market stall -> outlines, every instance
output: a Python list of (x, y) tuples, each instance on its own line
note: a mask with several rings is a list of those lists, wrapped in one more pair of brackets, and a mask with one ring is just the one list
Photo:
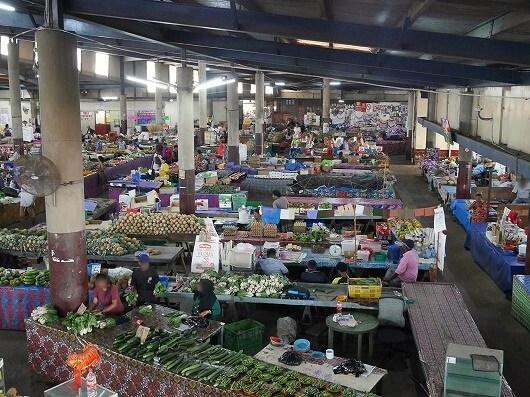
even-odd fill
[(28, 318), (33, 310), (38, 307), (50, 303), (51, 297), (51, 293), (49, 288), (44, 286), (26, 285), (21, 284), (15, 287), (9, 286), (0, 286), (0, 309), (1, 329), (23, 330), (25, 326), (24, 320)]
[[(13, 198), (7, 197), (2, 199), (2, 203), (0, 206), (0, 229), (20, 222), (20, 197)], [(41, 214), (45, 212), (45, 202), (44, 197), (37, 197), (35, 201), (35, 215)]]
[(513, 276), (519, 274), (524, 274), (524, 263), (517, 260), (515, 254), (507, 252), (497, 246), (488, 239), (487, 234), (488, 225), (480, 223), (472, 223), (468, 232), (465, 247), (470, 250), (474, 260), (492, 279), (504, 293), (509, 293), (512, 289)]

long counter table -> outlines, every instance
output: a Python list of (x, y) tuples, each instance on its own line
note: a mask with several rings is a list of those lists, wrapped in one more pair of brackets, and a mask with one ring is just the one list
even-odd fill
[[(150, 263), (153, 265), (166, 265), (165, 273), (168, 274), (175, 271), (178, 259), (181, 258), (184, 249), (181, 247), (173, 247), (158, 246), (154, 247), (147, 247), (147, 249), (152, 248), (161, 251), (160, 255), (150, 255)], [(119, 256), (105, 255), (88, 255), (87, 258), (90, 261), (101, 262), (99, 261), (133, 264), (138, 263), (134, 253)], [(0, 250), (0, 252), (19, 257), (26, 257), (33, 258), (42, 256), (42, 254), (31, 252)]]
[(401, 209), (403, 205), (402, 201), (398, 199), (379, 199), (357, 198), (344, 198), (312, 197), (303, 197), (285, 196), (289, 203), (298, 204), (308, 204), (317, 205), (323, 203), (328, 203), (334, 205), (341, 205), (352, 204), (365, 206), (374, 208), (389, 209)]
[[(486, 348), (486, 344), (480, 333), (463, 300), (461, 293), (455, 285), (451, 284), (429, 283), (405, 283), (403, 287), (404, 294), (409, 298), (414, 299), (414, 303), (407, 305), (409, 317), (419, 356), (425, 374), (429, 396), (434, 397), (442, 397), (444, 388), (445, 360), (448, 343), (453, 343)], [(514, 397), (513, 391), (503, 378), (502, 397)]]
[(494, 245), (487, 239), (486, 234), (487, 224), (483, 223), (472, 223), (468, 232), (465, 244), (465, 248), (470, 250), (474, 260), (492, 279), (504, 293), (509, 294), (512, 289), (513, 276), (519, 274), (524, 274), (524, 262), (517, 262), (515, 256), (508, 256), (504, 255), (502, 250)]
[(51, 293), (49, 288), (40, 286), (30, 285), (20, 285), (15, 287), (7, 286), (0, 287), (0, 317), (1, 325), (0, 329), (24, 330), (24, 320), (29, 317), (32, 311), (37, 307), (51, 303)]

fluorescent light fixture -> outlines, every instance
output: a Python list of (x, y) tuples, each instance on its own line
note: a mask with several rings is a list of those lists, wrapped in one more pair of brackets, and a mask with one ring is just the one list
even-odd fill
[(118, 97), (116, 96), (103, 96), (100, 98), (104, 101), (107, 101), (118, 100)]
[(103, 77), (108, 77), (109, 71), (109, 58), (110, 60), (109, 54), (106, 53), (96, 52), (95, 57), (95, 69), (94, 71), (96, 75), (105, 76)]
[(237, 90), (238, 94), (243, 94), (243, 84), (242, 82), (238, 82), (237, 85)]
[(212, 69), (208, 67), (206, 67), (205, 70), (207, 71), (211, 71)]
[(339, 99), (338, 102), (340, 103), (344, 103), (344, 100), (343, 99)]
[(144, 85), (151, 85), (155, 87), (163, 89), (167, 89), (169, 84), (165, 84), (161, 82), (156, 82), (149, 80), (132, 76), (126, 75), (126, 79), (133, 82)]
[(77, 68), (79, 72), (81, 71), (82, 61), (82, 53), (80, 48), (77, 48), (76, 54), (77, 58)]
[(274, 94), (274, 90), (272, 86), (265, 86), (265, 95), (272, 95)]
[[(347, 44), (336, 43), (332, 43), (333, 49), (342, 50), (349, 50), (365, 52), (372, 52), (372, 48), (364, 46), (360, 46)], [(326, 48), (330, 48), (330, 43), (326, 42), (312, 40), (296, 39), (297, 43), (301, 44), (317, 46)]]
[(337, 86), (341, 85), (341, 82), (339, 81), (331, 81), (330, 84), (332, 86)]
[(284, 82), (276, 82), (275, 85), (278, 86), (284, 86), (287, 84)]
[(196, 93), (201, 90), (212, 88), (224, 85), (230, 84), (236, 82), (236, 78), (229, 79), (225, 76), (221, 77), (220, 77), (209, 80), (203, 83), (199, 84), (194, 87), (193, 92)]
[(0, 2), (0, 9), (3, 10), (13, 12), (15, 11), (15, 8), (12, 6), (2, 2)]

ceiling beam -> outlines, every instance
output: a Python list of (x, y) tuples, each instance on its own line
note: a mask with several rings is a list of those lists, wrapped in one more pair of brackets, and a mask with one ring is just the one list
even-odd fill
[(436, 0), (424, 0), (414, 7), (414, 0), (407, 14), (399, 24), (400, 27), (403, 27), (403, 29), (407, 29), (414, 24), (419, 17), (428, 10), (431, 6)]
[(331, 5), (329, 1), (330, 0), (319, 0), (318, 2), (320, 9), (321, 14), (321, 18), (327, 20), (333, 20), (333, 13)]
[[(238, 11), (239, 32), (257, 33), (280, 37), (305, 39), (415, 52), (524, 65), (530, 65), (530, 44), (462, 36), (433, 32), (408, 30), (379, 26), (374, 26), (264, 13)], [(114, 18), (194, 27), (206, 29), (215, 29), (233, 32), (231, 9), (192, 6), (184, 4), (157, 2), (155, 8), (152, 1), (135, 0), (94, 1), (90, 0), (69, 0), (65, 5), (65, 12), (71, 14), (105, 16)]]
[(490, 38), (512, 28), (522, 25), (530, 21), (530, 13), (511, 12), (507, 12), (489, 20), (484, 22), (479, 25), (467, 33), (465, 34), (471, 37), (486, 38)]
[(246, 9), (246, 10), (254, 12), (264, 12), (264, 10), (262, 6), (255, 1), (253, 0), (235, 0), (235, 2)]
[(315, 46), (282, 43), (260, 40), (246, 39), (203, 33), (194, 33), (179, 31), (165, 31), (165, 41), (181, 45), (193, 45), (197, 53), (202, 48), (213, 48), (255, 53), (266, 54), (273, 57), (282, 56), (331, 62), (377, 69), (413, 72), (426, 78), (430, 75), (454, 77), (479, 82), (488, 81), (506, 84), (522, 84), (530, 81), (528, 75), (516, 71), (464, 65), (435, 61), (426, 61), (414, 58), (401, 57), (382, 54), (376, 54), (332, 49)]

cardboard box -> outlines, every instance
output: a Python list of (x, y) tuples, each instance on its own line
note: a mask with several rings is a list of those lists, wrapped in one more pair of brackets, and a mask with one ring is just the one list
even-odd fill
[(205, 179), (205, 185), (216, 185), (218, 182), (218, 177), (216, 176), (212, 177), (210, 177)]
[(358, 164), (359, 162), (360, 161), (358, 156), (348, 156), (348, 163), (351, 164)]

